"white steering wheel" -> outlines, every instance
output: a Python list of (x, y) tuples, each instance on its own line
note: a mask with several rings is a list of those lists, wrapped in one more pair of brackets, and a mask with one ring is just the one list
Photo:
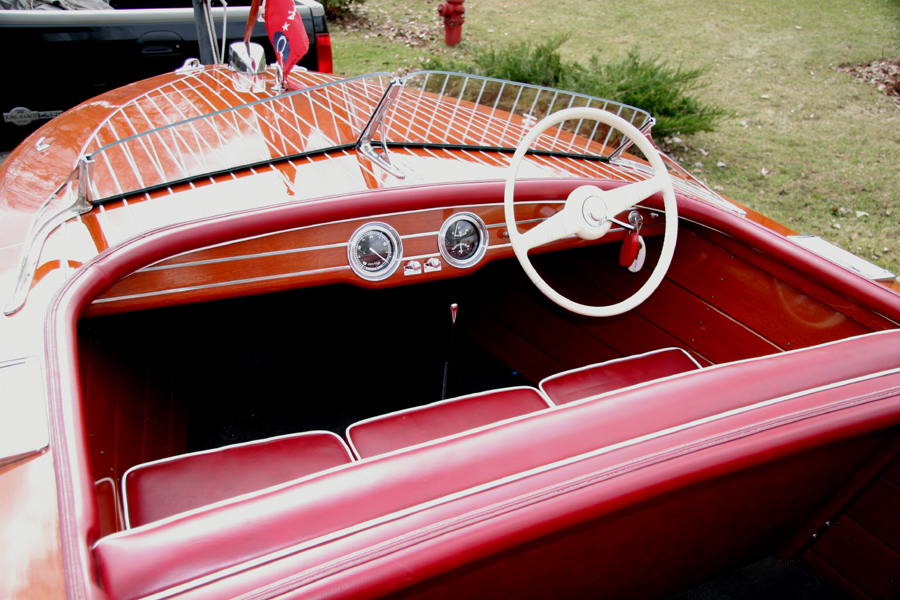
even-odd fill
[[(615, 114), (596, 108), (579, 107), (559, 111), (538, 122), (519, 145), (511, 162), (505, 186), (504, 201), (505, 218), (512, 247), (521, 265), (534, 284), (549, 298), (562, 307), (579, 314), (597, 317), (617, 315), (631, 310), (651, 295), (665, 276), (674, 254), (677, 234), (677, 208), (674, 189), (668, 172), (658, 152), (650, 141), (633, 125)], [(654, 170), (653, 178), (605, 191), (590, 185), (578, 187), (570, 193), (562, 210), (523, 234), (518, 231), (514, 211), (514, 190), (516, 178), (522, 159), (536, 138), (547, 129), (564, 121), (582, 119), (595, 120), (619, 130), (632, 140), (648, 159)], [(589, 306), (572, 301), (552, 289), (540, 276), (529, 261), (528, 250), (573, 235), (586, 240), (597, 240), (608, 232), (612, 224), (612, 218), (658, 192), (662, 192), (665, 212), (665, 234), (660, 258), (650, 277), (634, 295), (621, 302), (607, 306)]]

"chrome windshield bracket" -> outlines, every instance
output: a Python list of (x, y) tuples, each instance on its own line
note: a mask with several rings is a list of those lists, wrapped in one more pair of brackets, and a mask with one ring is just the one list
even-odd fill
[[(625, 135), (622, 144), (608, 157), (610, 161), (616, 160), (618, 158), (633, 145), (633, 141)], [(648, 136), (650, 131), (656, 122), (655, 118), (650, 117), (639, 130), (644, 136)]]
[[(83, 156), (79, 161), (78, 166), (69, 177), (43, 205), (36, 214), (24, 241), (15, 290), (4, 310), (4, 315), (9, 316), (19, 311), (24, 305), (37, 268), (43, 246), (50, 233), (60, 225), (75, 216), (89, 212), (93, 208), (90, 200), (93, 195), (92, 176), (95, 162), (91, 157)], [(49, 208), (57, 198), (72, 198), (71, 202), (55, 212)]]
[[(394, 101), (402, 89), (404, 83), (398, 78), (393, 78), (371, 117), (364, 128), (357, 142), (357, 150), (370, 160), (390, 174), (399, 179), (405, 179), (405, 174), (391, 163), (384, 130), (385, 119)], [(381, 152), (377, 151), (373, 145), (372, 140), (378, 133), (381, 138)]]

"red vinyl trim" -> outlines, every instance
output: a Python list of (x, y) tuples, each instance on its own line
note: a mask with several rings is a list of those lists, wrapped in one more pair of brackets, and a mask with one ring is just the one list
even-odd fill
[[(52, 438), (60, 502), (60, 522), (67, 591), (70, 598), (104, 598), (96, 577), (90, 546), (98, 539), (99, 525), (85, 440), (78, 364), (77, 321), (91, 301), (114, 282), (147, 265), (179, 253), (232, 240), (300, 226), (372, 215), (442, 206), (452, 206), (482, 202), (497, 202), (502, 198), (503, 182), (482, 182), (386, 190), (255, 210), (181, 224), (146, 233), (104, 252), (82, 267), (58, 293), (50, 307), (46, 329), (47, 357)], [(758, 224), (703, 203), (679, 196), (680, 216), (720, 230), (802, 272), (864, 306), (894, 321), (900, 321), (898, 294), (829, 263)], [(516, 187), (521, 200), (538, 200), (565, 196), (571, 189), (589, 182), (582, 180), (523, 181)], [(653, 197), (643, 204), (661, 208), (661, 200)], [(607, 189), (620, 185), (597, 181), (599, 187)]]

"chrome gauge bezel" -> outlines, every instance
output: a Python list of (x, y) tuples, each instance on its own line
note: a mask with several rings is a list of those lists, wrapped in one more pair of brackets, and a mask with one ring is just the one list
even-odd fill
[[(368, 281), (381, 281), (394, 274), (402, 261), (403, 245), (399, 234), (394, 228), (384, 222), (371, 222), (360, 227), (352, 235), (348, 244), (348, 260), (352, 269), (359, 277)], [(369, 268), (362, 262), (358, 250), (358, 245), (363, 238), (373, 233), (380, 234), (386, 237), (393, 246), (393, 251), (387, 261), (376, 269)]]
[[(459, 212), (448, 218), (442, 225), (438, 234), (438, 244), (440, 252), (445, 261), (457, 268), (468, 268), (478, 263), (484, 256), (487, 250), (489, 238), (487, 228), (483, 220), (476, 214), (469, 212)], [(478, 235), (478, 247), (475, 253), (464, 259), (459, 259), (451, 254), (446, 242), (446, 237), (449, 229), (461, 221), (467, 221), (474, 225)]]

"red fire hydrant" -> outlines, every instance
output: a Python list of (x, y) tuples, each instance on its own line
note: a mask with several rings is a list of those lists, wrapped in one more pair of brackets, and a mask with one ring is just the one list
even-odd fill
[(445, 44), (449, 46), (454, 46), (461, 41), (462, 26), (465, 20), (464, 18), (465, 10), (463, 4), (465, 0), (448, 0), (438, 6), (439, 15), (444, 18), (445, 26)]

